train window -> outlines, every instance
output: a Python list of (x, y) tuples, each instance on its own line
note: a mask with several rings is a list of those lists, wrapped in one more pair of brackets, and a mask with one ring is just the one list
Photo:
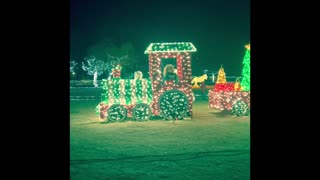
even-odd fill
[[(176, 58), (162, 58), (161, 61), (161, 72), (163, 73), (164, 69), (167, 64), (172, 64), (174, 67), (176, 71), (177, 69), (177, 62)], [(161, 75), (163, 76), (163, 74)]]

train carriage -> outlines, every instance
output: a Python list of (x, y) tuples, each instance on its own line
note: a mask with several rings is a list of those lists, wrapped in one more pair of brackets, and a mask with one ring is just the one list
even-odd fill
[[(149, 64), (149, 79), (143, 79), (142, 76), (134, 79), (126, 79), (116, 78), (109, 80), (103, 80), (103, 87), (102, 101), (97, 107), (97, 111), (102, 119), (106, 118), (109, 121), (121, 121), (125, 120), (127, 116), (131, 116), (137, 120), (147, 120), (152, 116), (159, 116), (165, 119), (181, 119), (192, 118), (192, 105), (194, 97), (193, 95), (191, 82), (192, 78), (191, 63), (191, 53), (196, 52), (196, 49), (192, 43), (188, 42), (178, 42), (174, 43), (151, 43), (144, 52), (148, 54)], [(162, 81), (163, 77), (163, 67), (169, 63), (174, 64), (176, 68), (176, 73), (179, 79), (178, 83), (172, 80)]]

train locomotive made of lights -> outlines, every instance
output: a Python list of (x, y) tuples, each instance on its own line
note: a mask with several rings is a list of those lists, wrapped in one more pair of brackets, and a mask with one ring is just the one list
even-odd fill
[[(102, 80), (102, 100), (98, 105), (96, 109), (101, 119), (105, 119), (110, 122), (123, 121), (128, 117), (133, 117), (135, 120), (140, 121), (148, 120), (153, 116), (158, 116), (165, 119), (177, 119), (192, 118), (192, 104), (194, 99), (191, 82), (192, 78), (191, 63), (191, 53), (197, 50), (191, 42), (177, 42), (175, 43), (151, 43), (145, 51), (145, 54), (148, 54), (149, 64), (149, 78), (142, 78), (142, 74), (136, 71), (134, 79), (128, 79), (114, 78), (109, 80), (105, 79)], [(162, 82), (163, 75), (162, 68), (167, 59), (174, 59), (176, 66), (176, 73), (179, 78), (179, 82), (176, 84), (174, 80), (169, 80)]]

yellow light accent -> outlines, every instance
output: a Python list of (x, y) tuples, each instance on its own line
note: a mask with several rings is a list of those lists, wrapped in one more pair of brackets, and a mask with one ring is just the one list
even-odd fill
[(226, 76), (223, 68), (221, 64), (221, 67), (218, 73), (217, 83), (221, 83), (222, 84), (226, 83)]
[(244, 47), (249, 50), (250, 50), (250, 44), (249, 44)]

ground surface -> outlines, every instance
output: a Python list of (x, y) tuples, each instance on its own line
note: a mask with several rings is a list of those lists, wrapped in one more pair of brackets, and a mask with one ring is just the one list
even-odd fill
[(70, 175), (72, 180), (91, 180), (95, 179), (99, 180), (116, 179), (130, 180), (151, 179), (182, 179), (186, 180), (203, 179), (223, 180), (236, 179), (246, 180), (250, 179), (250, 117), (233, 117), (230, 112), (219, 112), (208, 108), (208, 100), (198, 98), (194, 103), (193, 108), (194, 114), (192, 119), (173, 122), (172, 121), (154, 120), (143, 122), (136, 122), (131, 119), (125, 122), (108, 123), (100, 122), (98, 117), (95, 113), (95, 106), (100, 102), (98, 98), (100, 91), (97, 89), (88, 88), (86, 89), (70, 89), (70, 96), (70, 120)]

